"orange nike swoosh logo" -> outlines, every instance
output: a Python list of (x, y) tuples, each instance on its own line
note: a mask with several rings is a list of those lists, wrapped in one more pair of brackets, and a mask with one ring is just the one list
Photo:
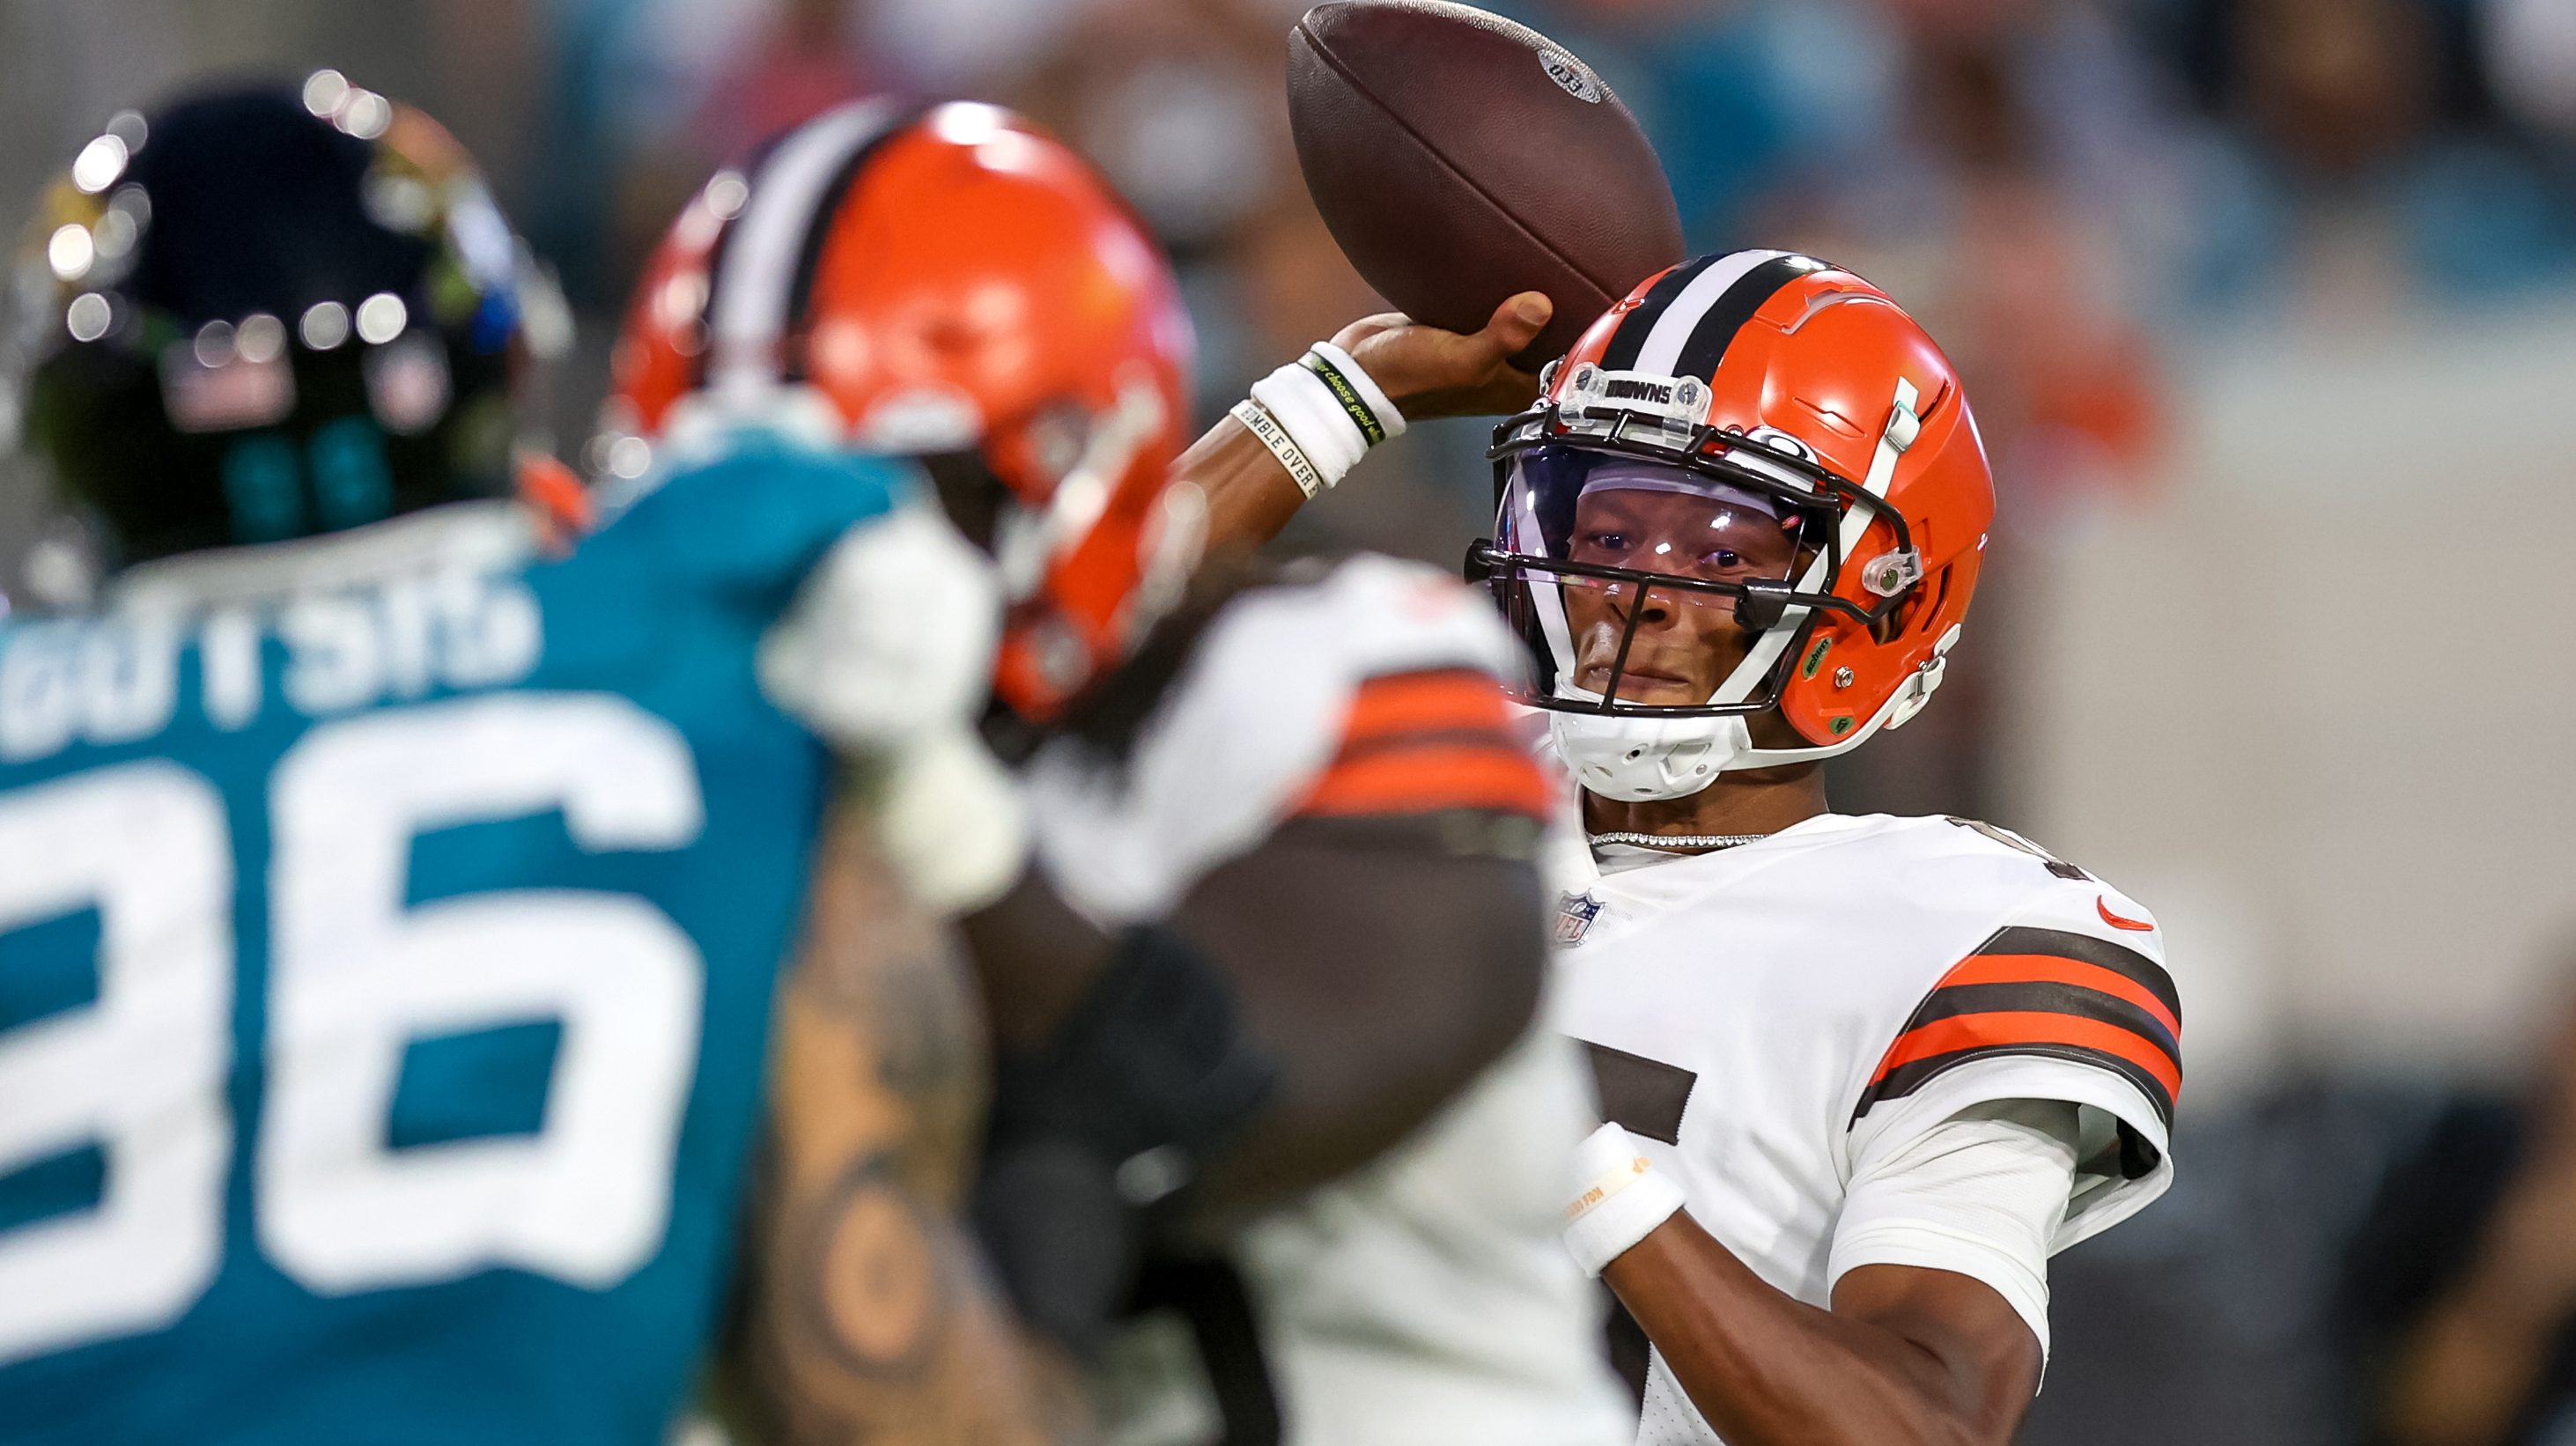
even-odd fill
[(2103, 921), (2117, 929), (2141, 932), (2153, 931), (2156, 927), (2152, 922), (2130, 919), (2114, 913), (2108, 908), (2106, 897), (2097, 896), (2097, 910)]

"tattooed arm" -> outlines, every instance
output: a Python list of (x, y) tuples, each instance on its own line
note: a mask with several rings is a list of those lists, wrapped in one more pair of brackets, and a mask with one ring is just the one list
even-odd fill
[(967, 980), (942, 927), (912, 906), (875, 856), (863, 829), (843, 818), (827, 835), (802, 954), (779, 999), (772, 1063), (772, 1131), (757, 1204), (758, 1257), (750, 1264), (743, 1362), (770, 1437), (797, 1446), (866, 1442), (873, 1446), (1034, 1446), (1080, 1432), (1080, 1396), (1058, 1367), (1032, 1358), (992, 1294), (958, 1220), (982, 1118), (986, 1068)]

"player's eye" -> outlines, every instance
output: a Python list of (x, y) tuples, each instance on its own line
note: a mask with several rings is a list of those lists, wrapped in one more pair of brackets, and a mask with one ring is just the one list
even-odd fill
[(1624, 554), (1630, 549), (1630, 538), (1625, 534), (1603, 531), (1595, 531), (1581, 534), (1576, 541), (1591, 551)]

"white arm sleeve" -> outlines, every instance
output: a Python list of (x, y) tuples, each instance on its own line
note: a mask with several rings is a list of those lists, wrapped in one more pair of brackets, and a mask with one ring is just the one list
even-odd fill
[(1969, 1276), (1995, 1289), (2030, 1326), (2045, 1356), (2048, 1350), (2046, 1261), (2075, 1187), (2080, 1131), (2077, 1105), (2061, 1101), (2014, 1098), (1973, 1105), (1925, 1131), (1865, 1154), (1856, 1163), (1829, 1253), (1829, 1285), (1860, 1265), (1885, 1264), (1944, 1270)]

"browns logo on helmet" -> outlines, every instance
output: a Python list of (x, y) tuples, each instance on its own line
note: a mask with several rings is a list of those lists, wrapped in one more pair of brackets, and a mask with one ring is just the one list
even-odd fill
[[(1913, 717), (1935, 689), (1973, 593), (1994, 502), (1991, 474), (1957, 373), (1921, 327), (1886, 294), (1851, 273), (1794, 253), (1751, 251), (1700, 258), (1652, 278), (1601, 318), (1549, 375), (1540, 402), (1496, 431), (1498, 507), (1494, 538), (1471, 549), (1471, 568), (1487, 579), (1537, 660), (1529, 704), (1546, 709), (1559, 753), (1586, 788), (1616, 800), (1674, 799), (1701, 791), (1722, 772), (1827, 759)], [(1774, 714), (1792, 737), (1757, 746), (1755, 719)]]

